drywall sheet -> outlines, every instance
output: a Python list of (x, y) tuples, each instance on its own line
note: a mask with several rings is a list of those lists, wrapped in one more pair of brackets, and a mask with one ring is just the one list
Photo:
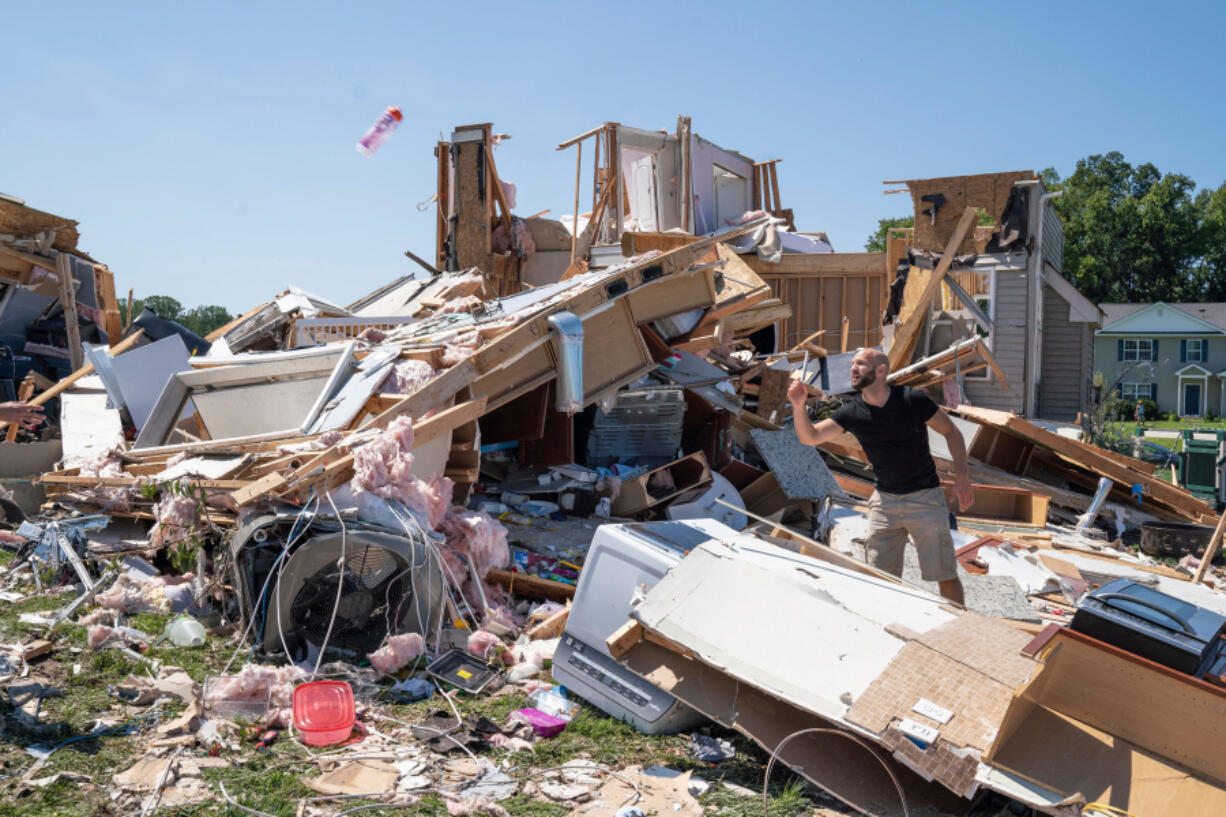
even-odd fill
[[(60, 395), (60, 418), (63, 464), (67, 468), (78, 467), (88, 460), (95, 458), (110, 450), (122, 448), (124, 441), (123, 429), (118, 410), (108, 407), (108, 394), (100, 389), (101, 381), (94, 375), (90, 378), (82, 378), (74, 388)], [(92, 390), (82, 385), (90, 379), (100, 387)]]
[(842, 491), (821, 456), (814, 447), (805, 445), (799, 441), (794, 430), (771, 431), (754, 429), (749, 432), (756, 446), (784, 492), (791, 499), (821, 500), (830, 495), (842, 495)]
[(298, 428), (305, 422), (331, 377), (329, 373), (314, 377), (306, 377), (291, 380), (227, 387), (193, 393), (191, 400), (213, 439), (225, 439)]
[(174, 334), (155, 342), (128, 351), (110, 359), (111, 372), (122, 394), (122, 401), (127, 407), (134, 426), (139, 430), (147, 421), (166, 384), (175, 373), (190, 370), (188, 351), (181, 336)]
[[(839, 719), (847, 707), (840, 698), (859, 695), (880, 675), (904, 643), (885, 629), (896, 621), (919, 633), (954, 619), (938, 597), (834, 567), (827, 563), (740, 536), (732, 542), (710, 542), (697, 548), (654, 587), (631, 615), (645, 625), (688, 649), (705, 662), (724, 669), (733, 676), (824, 717)], [(789, 642), (799, 621), (804, 623), (803, 648)], [(730, 604), (731, 599), (744, 599), (746, 604)]]

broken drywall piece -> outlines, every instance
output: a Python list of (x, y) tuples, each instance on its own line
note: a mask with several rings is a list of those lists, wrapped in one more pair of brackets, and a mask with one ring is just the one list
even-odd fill
[(844, 493), (815, 447), (805, 445), (799, 441), (794, 430), (770, 431), (753, 428), (750, 433), (754, 443), (784, 492), (791, 499), (821, 500), (830, 495), (840, 496)]
[(335, 766), (317, 777), (302, 779), (305, 785), (325, 795), (347, 795), (390, 791), (396, 787), (400, 774), (394, 765), (382, 759), (334, 760)]

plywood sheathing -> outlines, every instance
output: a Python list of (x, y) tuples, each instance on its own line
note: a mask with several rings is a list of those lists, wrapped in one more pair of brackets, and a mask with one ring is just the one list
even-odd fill
[[(915, 214), (914, 248), (938, 252), (944, 249), (953, 235), (962, 213), (968, 207), (984, 209), (999, 224), (1015, 182), (1038, 178), (1032, 170), (913, 180), (904, 182), (911, 193)], [(945, 203), (937, 210), (935, 222), (924, 211), (931, 209), (931, 203), (921, 200), (924, 195), (939, 194), (945, 196)], [(968, 235), (960, 240), (954, 251), (958, 255), (977, 252), (975, 235)]]

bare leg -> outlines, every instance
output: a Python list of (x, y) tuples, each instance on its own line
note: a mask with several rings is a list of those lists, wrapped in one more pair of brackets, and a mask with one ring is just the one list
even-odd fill
[(940, 595), (950, 600), (959, 604), (964, 604), (964, 596), (962, 583), (958, 577), (950, 580), (944, 580), (939, 582), (939, 591)]

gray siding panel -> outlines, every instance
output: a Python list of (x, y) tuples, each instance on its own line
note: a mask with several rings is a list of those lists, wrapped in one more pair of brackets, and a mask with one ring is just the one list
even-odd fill
[(1075, 421), (1078, 411), (1085, 411), (1092, 352), (1090, 324), (1069, 322), (1069, 305), (1052, 287), (1046, 286), (1044, 294), (1044, 309), (1041, 376), (1039, 387), (1039, 416), (1044, 419), (1071, 422)]

